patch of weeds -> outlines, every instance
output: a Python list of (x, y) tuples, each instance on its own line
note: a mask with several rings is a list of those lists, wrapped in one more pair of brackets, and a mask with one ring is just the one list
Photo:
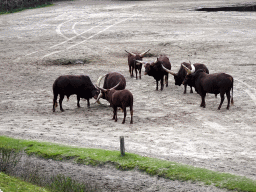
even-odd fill
[(87, 58), (81, 59), (75, 59), (59, 58), (61, 59), (51, 60), (42, 61), (42, 65), (60, 65), (58, 66), (65, 65), (82, 65), (87, 64), (91, 62), (91, 60)]
[(158, 57), (160, 55), (156, 53), (147, 52), (149, 53), (146, 53), (144, 57)]
[(84, 184), (85, 183), (80, 183), (74, 180), (69, 177), (65, 177), (64, 175), (57, 175), (51, 177), (51, 183), (48, 187), (54, 192), (60, 192), (58, 191), (67, 192), (97, 192), (101, 190), (96, 187), (97, 186), (93, 186), (88, 183)]
[(161, 46), (171, 46), (171, 43), (169, 42), (162, 42), (157, 45)]
[[(19, 141), (17, 141), (17, 142), (11, 145), (7, 144), (9, 143), (4, 143), (0, 144), (0, 172), (4, 172), (6, 173), (11, 171), (17, 164), (21, 157), (21, 153), (20, 153), (22, 149), (19, 146)], [(15, 145), (15, 147), (12, 146)]]

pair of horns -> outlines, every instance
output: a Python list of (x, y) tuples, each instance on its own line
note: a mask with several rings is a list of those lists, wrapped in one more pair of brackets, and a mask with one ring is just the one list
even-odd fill
[(102, 99), (103, 93), (101, 92), (105, 92), (109, 90), (109, 91), (114, 89), (119, 86), (119, 85), (121, 82), (121, 81), (116, 85), (113, 87), (109, 89), (100, 88), (100, 82), (102, 79), (103, 78), (108, 74), (101, 76), (100, 76), (97, 81), (97, 84), (95, 85), (100, 91), (100, 92), (96, 100), (97, 103), (101, 104), (99, 100), (101, 97)]
[[(144, 57), (145, 54), (150, 51), (150, 49), (144, 52), (139, 54), (140, 57)], [(136, 56), (136, 54), (131, 52), (129, 52), (126, 50), (125, 50), (127, 53), (133, 55), (131, 56)]]
[[(193, 63), (191, 66), (192, 69), (191, 70), (188, 68), (183, 64), (182, 65), (185, 69), (187, 72), (187, 74), (190, 74), (195, 72), (195, 68)], [(162, 65), (162, 68), (167, 72), (173, 75), (173, 76), (177, 76), (177, 74), (166, 68)]]

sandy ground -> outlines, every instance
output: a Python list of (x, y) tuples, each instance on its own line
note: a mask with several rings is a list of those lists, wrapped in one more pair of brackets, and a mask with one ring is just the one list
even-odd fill
[[(1, 80), (0, 89), (1, 96), (0, 107), (0, 134), (19, 138), (53, 142), (75, 146), (119, 150), (119, 136), (125, 136), (126, 152), (130, 152), (210, 169), (244, 176), (256, 180), (256, 80), (255, 76), (256, 42), (256, 31), (255, 27), (256, 13), (244, 12), (197, 12), (192, 10), (199, 7), (227, 6), (241, 2), (237, 0), (215, 1), (180, 0), (172, 1), (82, 1), (62, 2), (51, 7), (28, 10), (17, 13), (0, 16), (0, 76)], [(183, 94), (183, 86), (175, 86), (173, 77), (169, 76), (169, 86), (162, 91), (155, 91), (155, 82), (153, 78), (143, 75), (141, 80), (130, 78), (128, 70), (126, 50), (143, 52), (150, 48), (153, 56), (144, 58), (145, 61), (154, 61), (159, 54), (166, 54), (170, 59), (173, 71), (178, 71), (181, 62), (188, 61), (188, 54), (193, 55), (190, 59), (193, 64), (197, 62), (206, 64), (210, 73), (224, 72), (233, 76), (235, 80), (234, 87), (234, 105), (227, 111), (225, 99), (221, 110), (217, 110), (220, 100), (209, 93), (206, 98), (206, 108), (200, 108), (201, 97), (197, 94)], [(57, 77), (64, 74), (87, 74), (95, 84), (98, 77), (112, 71), (120, 71), (127, 79), (127, 88), (134, 94), (134, 124), (129, 125), (130, 116), (128, 112), (126, 124), (121, 124), (124, 115), (118, 111), (118, 122), (112, 121), (112, 109), (94, 103), (94, 99), (91, 100), (91, 108), (87, 108), (85, 100), (81, 102), (81, 108), (76, 108), (76, 96), (71, 96), (68, 103), (65, 98), (63, 104), (64, 112), (60, 112), (59, 107), (54, 114), (52, 108), (52, 84)], [(91, 63), (68, 65), (50, 65), (45, 63), (63, 59), (89, 59)], [(103, 100), (103, 104), (109, 104)]]

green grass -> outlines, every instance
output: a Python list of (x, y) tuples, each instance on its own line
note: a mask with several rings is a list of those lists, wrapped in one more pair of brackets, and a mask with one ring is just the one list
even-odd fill
[[(17, 12), (27, 9), (41, 8), (44, 7), (52, 6), (55, 1), (66, 1), (64, 0), (0, 0), (0, 14), (5, 14)], [(69, 0), (71, 1), (73, 0)]]
[[(73, 147), (48, 143), (23, 140), (18, 140), (20, 147), (24, 148), (26, 153), (29, 155), (35, 155), (43, 158), (56, 160), (60, 161), (64, 160), (73, 159), (77, 163), (95, 166), (107, 164), (111, 164), (120, 170), (128, 170), (137, 169), (151, 175), (157, 175), (161, 177), (173, 180), (187, 181), (198, 182), (202, 182), (207, 185), (211, 185), (232, 190), (256, 192), (256, 181), (247, 178), (226, 173), (222, 173), (200, 168), (198, 168), (169, 161), (146, 157), (135, 154), (129, 153), (122, 157), (119, 151), (111, 151), (99, 149), (92, 149)], [(0, 145), (3, 144), (13, 145), (13, 149), (17, 147), (17, 140), (8, 137), (0, 136)]]
[(1, 172), (0, 173), (0, 189), (4, 192), (18, 192), (49, 192), (45, 188), (36, 186), (36, 185), (31, 184), (23, 181), (14, 177), (9, 176)]
[(52, 3), (45, 3), (47, 4), (43, 4), (32, 6), (34, 7), (28, 6), (23, 7), (11, 8), (7, 10), (5, 9), (1, 9), (0, 11), (0, 15), (2, 14), (6, 14), (18, 12), (28, 9), (40, 8), (52, 6), (54, 4)]

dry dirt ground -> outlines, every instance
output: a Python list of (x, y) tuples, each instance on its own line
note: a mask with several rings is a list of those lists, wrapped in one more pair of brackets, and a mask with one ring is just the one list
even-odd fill
[[(232, 5), (242, 1), (234, 0), (213, 0), (135, 1), (81, 1), (61, 2), (51, 7), (27, 10), (18, 13), (0, 15), (0, 57), (1, 79), (0, 90), (1, 94), (0, 109), (0, 134), (19, 138), (53, 142), (75, 146), (119, 150), (119, 136), (125, 136), (126, 151), (152, 157), (159, 158), (228, 173), (245, 176), (256, 180), (256, 77), (256, 31), (255, 27), (256, 19), (256, 12), (195, 12), (194, 8)], [(126, 50), (131, 51), (143, 52), (150, 48), (152, 57), (143, 58), (146, 62), (155, 60), (157, 55), (164, 54), (170, 58), (173, 71), (178, 71), (181, 62), (188, 61), (188, 54), (193, 55), (190, 59), (193, 64), (197, 62), (206, 64), (209, 69), (210, 73), (224, 72), (234, 76), (234, 105), (227, 111), (225, 99), (221, 110), (217, 110), (221, 97), (216, 98), (209, 93), (206, 98), (206, 108), (200, 108), (201, 97), (197, 94), (183, 94), (183, 86), (175, 86), (173, 77), (169, 75), (169, 86), (162, 91), (156, 91), (154, 78), (143, 75), (141, 81), (129, 77)], [(60, 112), (59, 107), (54, 114), (52, 108), (52, 84), (58, 76), (66, 74), (87, 74), (95, 84), (98, 77), (112, 71), (120, 71), (127, 79), (127, 88), (134, 94), (134, 124), (129, 124), (130, 116), (128, 111), (126, 124), (121, 124), (123, 115), (119, 110), (118, 115), (118, 122), (112, 121), (112, 109), (95, 103), (91, 98), (91, 108), (87, 108), (86, 101), (81, 101), (81, 108), (76, 108), (76, 96), (71, 96), (68, 103), (65, 98), (63, 104), (64, 112)], [(91, 63), (66, 65), (48, 64), (59, 59), (88, 59)], [(140, 190), (155, 191), (149, 185)], [(103, 100), (102, 104), (109, 104)]]

